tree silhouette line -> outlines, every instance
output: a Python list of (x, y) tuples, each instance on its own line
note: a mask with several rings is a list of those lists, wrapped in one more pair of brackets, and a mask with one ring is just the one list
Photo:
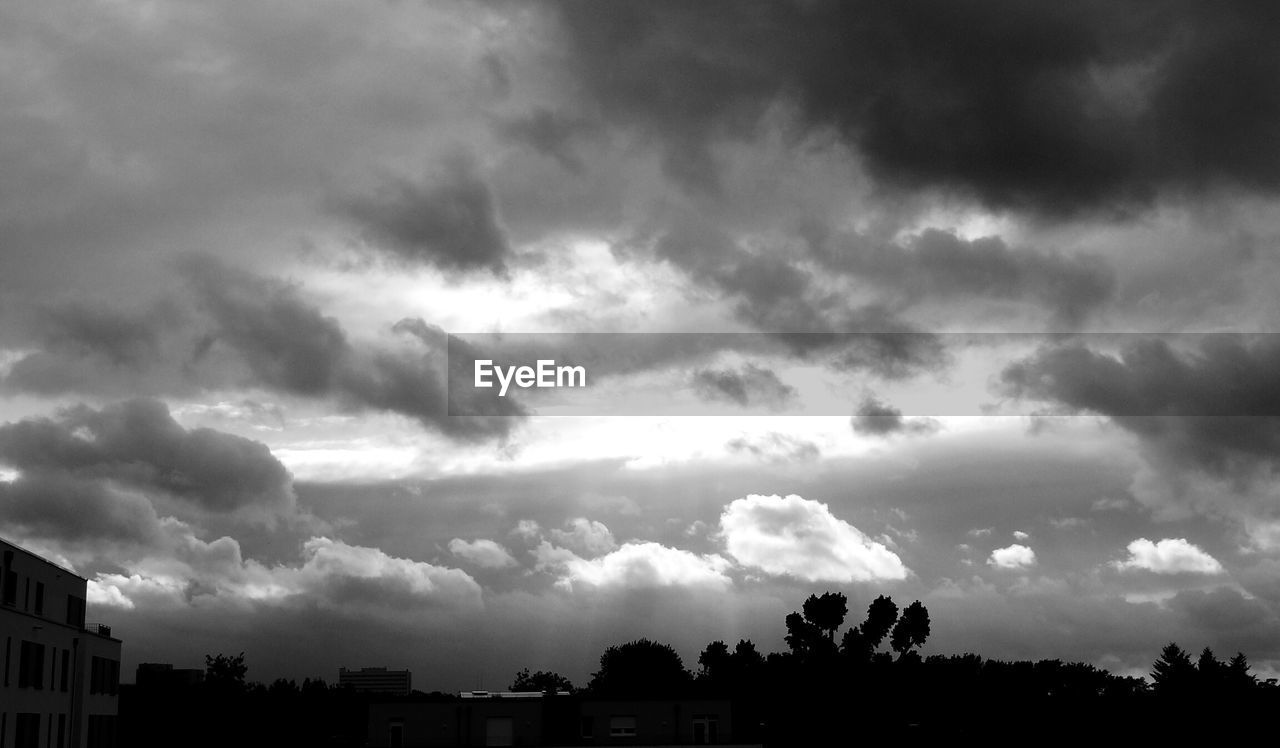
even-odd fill
[[(1113, 674), (1092, 664), (1057, 660), (1004, 661), (973, 654), (920, 654), (933, 630), (929, 612), (918, 599), (902, 609), (887, 595), (876, 596), (859, 622), (849, 622), (848, 598), (839, 591), (812, 595), (784, 619), (783, 650), (764, 653), (751, 640), (709, 642), (698, 655), (696, 670), (689, 670), (671, 645), (644, 638), (607, 647), (585, 686), (578, 689), (566, 676), (550, 671), (518, 670), (509, 690), (566, 693), (584, 699), (719, 699), (731, 703), (734, 742), (773, 746), (846, 744), (851, 735), (901, 742), (948, 737), (998, 739), (1017, 729), (1051, 741), (1113, 739), (1250, 737), (1269, 728), (1264, 716), (1280, 706), (1280, 691), (1274, 680), (1259, 681), (1242, 652), (1223, 662), (1207, 647), (1195, 659), (1175, 643), (1166, 644), (1151, 667), (1149, 684), (1144, 678)], [(207, 655), (204, 682), (196, 686), (145, 691), (126, 686), (121, 692), (121, 746), (169, 745), (177, 733), (186, 745), (305, 745), (358, 746), (364, 743), (368, 702), (388, 697), (357, 693), (319, 679), (278, 679), (268, 684), (247, 680), (248, 666), (243, 653)], [(408, 700), (453, 701), (456, 694), (415, 692)]]

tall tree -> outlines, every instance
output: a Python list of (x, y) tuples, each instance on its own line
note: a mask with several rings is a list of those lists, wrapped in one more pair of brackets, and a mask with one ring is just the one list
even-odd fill
[(593, 674), (588, 687), (596, 693), (623, 695), (669, 694), (681, 692), (692, 679), (691, 674), (686, 670), (677, 652), (668, 645), (642, 638), (625, 644), (610, 646), (600, 657), (600, 670)]
[(551, 671), (539, 671), (531, 673), (527, 667), (517, 672), (517, 673), (509, 688), (512, 691), (528, 691), (573, 693), (574, 688), (572, 682), (567, 678)]
[(872, 650), (877, 649), (890, 632), (898, 618), (898, 607), (889, 596), (879, 595), (869, 606), (866, 618), (859, 628)]
[(847, 597), (841, 593), (824, 592), (821, 596), (811, 595), (804, 603), (802, 607), (804, 618), (824, 634), (830, 640), (834, 641), (835, 632), (843, 623), (847, 614)]
[(1237, 652), (1226, 665), (1226, 677), (1229, 687), (1235, 690), (1246, 690), (1257, 686), (1257, 678), (1249, 672), (1250, 667), (1246, 656), (1241, 652)]
[(216, 690), (226, 692), (239, 692), (245, 690), (245, 679), (247, 672), (247, 666), (245, 662), (244, 651), (234, 656), (221, 654), (215, 655), (206, 655), (206, 665), (205, 684)]
[(905, 608), (892, 631), (890, 644), (892, 649), (902, 657), (913, 648), (921, 648), (930, 634), (930, 621), (927, 609), (918, 599)]
[(731, 656), (727, 644), (720, 640), (710, 642), (699, 656), (698, 661), (700, 668), (699, 677), (708, 680), (722, 680), (729, 675), (728, 670), (731, 663)]
[(1171, 642), (1163, 648), (1160, 656), (1153, 665), (1151, 675), (1156, 693), (1167, 694), (1176, 694), (1185, 693), (1196, 681), (1196, 668), (1189, 655), (1174, 642)]

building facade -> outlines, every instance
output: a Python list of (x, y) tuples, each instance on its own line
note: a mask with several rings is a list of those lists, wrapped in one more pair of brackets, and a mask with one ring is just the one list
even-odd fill
[(115, 748), (121, 643), (106, 625), (86, 622), (87, 580), (10, 542), (0, 539), (0, 748)]
[(409, 670), (390, 670), (384, 667), (368, 667), (358, 670), (350, 670), (346, 668), (339, 668), (338, 679), (339, 686), (351, 688), (358, 692), (406, 695), (411, 692), (411, 674)]
[(658, 746), (733, 745), (732, 706), (729, 699), (701, 698), (645, 699), (609, 699), (535, 692), (465, 692), (455, 699), (406, 699), (372, 702), (369, 707), (368, 745), (372, 748), (437, 748), (473, 746)]

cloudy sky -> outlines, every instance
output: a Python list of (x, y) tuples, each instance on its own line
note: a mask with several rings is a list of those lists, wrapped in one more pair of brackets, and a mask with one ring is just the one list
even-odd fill
[[(765, 651), (783, 649), (783, 617), (812, 592), (843, 590), (857, 612), (879, 593), (927, 604), (935, 624), (927, 651), (1084, 660), (1124, 673), (1145, 671), (1165, 642), (1247, 654), (1264, 674), (1280, 670), (1280, 338), (1280, 87), (1279, 7), (1262, 3), (994, 2), (244, 2), (23, 1), (0, 4), (0, 534), (90, 578), (90, 618), (111, 623), (124, 641), (125, 673), (142, 660), (201, 666), (205, 652), (246, 652), (250, 678), (334, 676), (339, 665), (411, 667), (419, 689), (504, 687), (517, 668), (555, 669), (581, 684), (605, 646), (645, 635), (672, 643), (691, 665), (709, 640), (751, 638)], [(469, 334), (476, 351), (510, 333), (566, 333), (563, 355), (595, 356), (591, 392), (473, 400), (447, 379), (445, 333)], [(575, 350), (580, 333), (617, 333), (606, 353)]]

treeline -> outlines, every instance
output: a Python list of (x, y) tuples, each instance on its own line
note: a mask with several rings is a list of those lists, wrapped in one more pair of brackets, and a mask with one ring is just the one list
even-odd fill
[[(873, 738), (901, 743), (957, 737), (995, 740), (1020, 735), (1045, 742), (1250, 737), (1270, 729), (1265, 717), (1280, 707), (1280, 690), (1273, 681), (1259, 682), (1242, 652), (1224, 661), (1207, 648), (1196, 659), (1171, 642), (1151, 665), (1150, 680), (1113, 674), (1090, 664), (1057, 660), (1000, 661), (973, 654), (920, 655), (933, 630), (929, 612), (918, 600), (901, 609), (889, 596), (876, 597), (860, 620), (851, 621), (845, 595), (830, 592), (811, 596), (783, 621), (785, 650), (764, 653), (750, 640), (709, 642), (691, 670), (672, 647), (646, 638), (611, 646), (601, 654), (598, 669), (581, 688), (555, 672), (519, 670), (509, 690), (574, 692), (585, 698), (626, 699), (714, 698), (731, 700), (733, 742), (781, 746), (843, 745), (855, 739)], [(361, 746), (366, 738), (368, 702), (378, 698), (312, 679), (251, 683), (243, 654), (208, 656), (202, 684), (170, 689), (121, 688), (119, 745), (142, 748), (165, 745), (256, 745)], [(414, 692), (413, 700), (455, 700), (457, 695)]]
[[(863, 619), (846, 627), (848, 599), (841, 593), (814, 594), (784, 620), (786, 650), (764, 654), (750, 640), (710, 642), (699, 655), (696, 672), (687, 670), (672, 647), (645, 639), (609, 647), (601, 657), (600, 666), (580, 692), (598, 697), (641, 698), (649, 695), (732, 698), (734, 739), (771, 745), (836, 745), (856, 736), (898, 740), (960, 736), (997, 739), (1015, 729), (1036, 730), (1042, 739), (1096, 740), (1101, 736), (1147, 739), (1159, 735), (1253, 735), (1263, 724), (1263, 715), (1280, 706), (1280, 689), (1251, 675), (1246, 655), (1238, 654), (1223, 663), (1207, 648), (1195, 662), (1174, 643), (1167, 646), (1153, 665), (1150, 679), (1113, 674), (1092, 664), (1057, 660), (1002, 661), (971, 654), (920, 656), (931, 631), (931, 619), (919, 600), (900, 610), (891, 598), (881, 595), (870, 604)], [(510, 685), (513, 690), (573, 690), (573, 684), (556, 673), (523, 670)]]

